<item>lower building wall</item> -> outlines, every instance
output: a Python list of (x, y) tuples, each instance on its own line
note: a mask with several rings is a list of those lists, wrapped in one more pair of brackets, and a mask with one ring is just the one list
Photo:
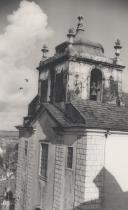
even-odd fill
[[(50, 118), (44, 113), (43, 118), (35, 123), (36, 128), (35, 132), (28, 135), (27, 136), (27, 132), (24, 132), (24, 137), (21, 137), (20, 139), (18, 155), (19, 155), (18, 160), (17, 176), (16, 187), (16, 197), (17, 195), (15, 209), (18, 210), (35, 210), (35, 208), (40, 208), (44, 210), (52, 210), (53, 206), (53, 183), (55, 159), (55, 143), (52, 143), (56, 140), (55, 139), (54, 133), (51, 127), (55, 126)], [(41, 142), (43, 141), (48, 143), (48, 150), (49, 152), (47, 170), (47, 177), (45, 180), (40, 176), (39, 172), (40, 164), (39, 166)], [(25, 155), (25, 144), (26, 140), (28, 143), (27, 155)]]
[[(49, 130), (44, 131), (38, 122), (36, 124), (37, 131), (29, 138), (21, 138), (19, 148), (16, 194), (16, 210), (35, 210), (36, 206), (44, 210), (109, 210), (125, 210), (128, 205), (128, 184), (127, 180), (128, 174), (128, 159), (127, 157), (128, 139), (127, 135), (121, 135), (111, 134), (106, 137), (104, 132), (97, 131), (93, 132), (89, 131), (84, 134), (79, 135), (75, 134), (65, 135), (61, 135), (58, 137), (52, 133), (50, 134)], [(49, 141), (49, 150), (47, 174), (47, 178), (45, 181), (39, 177), (39, 164), (40, 140), (45, 140), (47, 139), (54, 139), (53, 143)], [(67, 147), (72, 145), (74, 149), (73, 158), (73, 165), (72, 169), (66, 168), (67, 154)], [(27, 158), (25, 155), (25, 142), (27, 139), (29, 148)], [(43, 119), (45, 123), (45, 115)], [(46, 134), (48, 131), (47, 137), (46, 139)]]
[[(48, 127), (50, 127), (46, 123), (45, 118), (46, 116), (44, 114), (42, 122), (36, 122), (35, 127), (36, 125), (36, 130), (33, 137), (34, 145), (32, 151), (29, 151), (30, 159), (31, 164), (27, 167), (29, 167), (29, 175), (27, 185), (28, 185), (27, 198), (28, 204), (26, 209), (24, 210), (35, 210), (37, 207), (44, 210), (52, 210), (53, 206), (53, 189), (54, 185), (53, 185), (55, 158), (55, 143), (54, 145), (55, 138), (54, 133), (51, 133), (51, 131)], [(45, 178), (40, 176), (40, 156), (41, 158), (40, 150), (42, 141), (44, 144), (44, 142), (48, 143), (48, 152), (47, 173), (47, 177)], [(43, 130), (42, 127), (45, 128), (43, 124), (42, 126), (40, 125), (45, 123), (47, 127), (47, 128)], [(48, 124), (53, 122), (49, 120), (47, 115)]]
[(86, 134), (88, 135), (77, 140), (76, 155), (76, 173), (75, 178), (76, 176), (75, 187), (75, 205), (74, 209), (86, 210), (90, 210), (94, 209), (97, 210), (101, 209), (106, 210), (126, 210), (128, 203), (128, 184), (127, 180), (128, 174), (128, 160), (127, 156), (128, 152), (127, 150), (128, 146), (128, 135), (117, 133), (119, 134), (112, 134), (105, 137), (105, 133), (98, 133), (98, 130), (97, 133), (92, 133), (90, 132)]
[(104, 190), (105, 188), (104, 203), (104, 210), (126, 210), (128, 207), (128, 135), (124, 135), (120, 134), (116, 135), (117, 134), (112, 134), (110, 135), (109, 135), (106, 141), (106, 150), (105, 171), (105, 185)]
[[(16, 190), (16, 202), (15, 209), (20, 210), (32, 210), (33, 208), (33, 183), (34, 173), (35, 155), (37, 153), (34, 153), (35, 144), (33, 135), (29, 135), (27, 132), (25, 136), (20, 139), (18, 155), (18, 162), (17, 171)], [(27, 148), (26, 146), (27, 144)]]
[[(53, 210), (93, 210), (91, 209), (100, 210), (103, 206), (104, 178), (104, 174), (103, 170), (105, 161), (104, 159), (105, 155), (105, 147), (106, 139), (104, 133), (92, 133), (90, 132), (80, 136), (76, 134), (77, 135), (63, 136), (64, 140), (63, 144), (57, 144), (56, 147), (55, 170), (54, 181), (54, 197)], [(73, 165), (72, 169), (66, 168), (67, 154), (67, 147), (72, 145), (74, 149), (73, 158)]]
[[(58, 193), (59, 201), (63, 204), (63, 208), (59, 207), (53, 208), (56, 210), (93, 210), (91, 209), (100, 210), (103, 206), (104, 178), (104, 174), (103, 170), (105, 161), (104, 156), (105, 158), (105, 145), (106, 141), (105, 134), (96, 132), (95, 133), (87, 132), (86, 134), (65, 136), (64, 139), (63, 151), (65, 149), (65, 159), (63, 155), (62, 160), (66, 159), (63, 168), (62, 166), (63, 170), (57, 166), (57, 170), (61, 170), (62, 174), (60, 175), (59, 180), (63, 180), (63, 184), (58, 185)], [(74, 150), (73, 156), (73, 168), (69, 169), (66, 167), (67, 155), (66, 151), (68, 146), (73, 146)], [(61, 191), (64, 187), (64, 196), (65, 197), (61, 196)], [(63, 175), (64, 172), (64, 177)]]

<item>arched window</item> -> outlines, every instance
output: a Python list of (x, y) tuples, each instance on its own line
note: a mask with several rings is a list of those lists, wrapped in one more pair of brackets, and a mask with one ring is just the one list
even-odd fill
[(93, 69), (91, 72), (90, 85), (90, 99), (96, 101), (101, 101), (102, 99), (102, 75), (101, 71), (97, 69)]
[(66, 97), (66, 87), (67, 79), (67, 75), (66, 71), (62, 70), (61, 72), (56, 74), (55, 79), (55, 100), (56, 102), (60, 102), (65, 101)]

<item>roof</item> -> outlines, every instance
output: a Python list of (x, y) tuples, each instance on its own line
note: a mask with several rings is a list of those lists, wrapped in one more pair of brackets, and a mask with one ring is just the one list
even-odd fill
[[(94, 101), (86, 100), (79, 99), (67, 104), (66, 106), (70, 106), (70, 109), (61, 110), (56, 106), (52, 104), (48, 103), (44, 103), (43, 105), (45, 108), (49, 113), (56, 121), (60, 126), (64, 127), (68, 127), (81, 126), (90, 129), (103, 129), (117, 131), (128, 131), (128, 107), (121, 106), (119, 107), (115, 105), (102, 103), (98, 103)], [(78, 115), (80, 116), (78, 121)], [(75, 119), (76, 116), (76, 121)]]
[[(72, 46), (72, 53), (75, 54), (87, 53), (87, 54), (91, 55), (102, 56), (100, 57), (104, 56), (104, 50), (101, 44), (89, 41), (90, 40), (77, 40), (76, 42), (75, 40)], [(65, 42), (62, 43), (56, 47), (56, 52), (57, 54), (62, 53), (63, 53), (67, 50), (69, 43), (65, 41)]]
[(63, 111), (62, 111), (56, 106), (50, 103), (43, 103), (43, 106), (48, 112), (52, 117), (52, 119), (53, 117), (55, 121), (56, 119), (56, 121), (60, 126), (65, 127), (70, 127), (72, 123), (73, 122), (69, 122), (71, 121), (67, 119)]
[(128, 107), (121, 106), (119, 107), (115, 105), (111, 104), (102, 103), (98, 103), (94, 101), (86, 100), (87, 101), (82, 100), (78, 100), (71, 103), (75, 106), (78, 111), (82, 114), (86, 122), (86, 128), (105, 129), (115, 130), (122, 131), (128, 131)]
[(85, 35), (84, 30), (79, 36), (79, 34), (75, 36), (75, 37), (74, 41), (73, 46), (76, 51), (80, 53), (87, 53), (91, 55), (104, 56), (104, 50), (103, 46), (99, 43), (93, 42), (89, 40), (87, 40)]
[[(72, 47), (72, 51), (74, 54), (79, 53), (77, 54), (86, 53), (92, 55), (100, 56), (104, 56), (104, 50), (103, 46), (99, 43), (97, 43), (90, 41), (86, 39), (86, 35), (84, 30), (78, 30), (77, 34), (75, 36)], [(56, 51), (57, 53), (61, 53), (65, 51), (65, 49), (66, 51), (69, 44), (67, 41), (62, 43), (56, 47)]]
[(67, 41), (65, 41), (56, 46), (55, 51), (56, 51), (54, 55), (41, 61), (37, 70), (42, 71), (42, 70), (46, 70), (46, 68), (53, 69), (53, 66), (57, 65), (66, 61), (81, 62), (90, 63), (95, 65), (100, 64), (114, 68), (120, 68), (121, 70), (125, 67), (123, 63), (119, 60), (115, 60), (115, 58), (109, 58), (104, 55), (104, 49), (102, 45), (96, 41), (97, 42), (93, 42), (87, 39), (87, 35), (86, 35), (83, 23), (83, 18), (84, 17), (80, 16), (78, 18), (78, 22), (77, 27), (75, 30), (72, 28), (69, 29), (67, 36), (68, 37)]

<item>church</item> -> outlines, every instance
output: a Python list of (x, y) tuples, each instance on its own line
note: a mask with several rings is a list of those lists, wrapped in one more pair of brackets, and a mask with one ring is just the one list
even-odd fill
[(55, 54), (51, 57), (47, 57), (48, 49), (46, 45), (42, 46), (43, 57), (37, 69), (39, 73), (38, 88), (38, 94), (28, 106), (28, 115), (24, 117), (23, 124), (18, 126), (20, 142), (19, 147), (17, 171), (16, 192), (16, 200), (15, 209), (18, 210), (126, 210), (128, 205), (128, 156), (128, 110), (126, 97), (122, 89), (122, 75), (125, 67), (120, 59), (120, 52), (122, 47), (119, 38), (115, 43), (114, 48), (115, 54), (113, 58), (106, 57), (104, 53), (104, 47), (100, 44), (87, 40), (83, 17), (79, 15), (76, 29), (70, 28), (67, 35), (67, 40), (55, 47)]

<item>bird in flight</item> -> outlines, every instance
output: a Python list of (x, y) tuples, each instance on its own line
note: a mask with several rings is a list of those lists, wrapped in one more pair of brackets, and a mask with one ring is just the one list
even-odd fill
[(25, 80), (27, 83), (29, 81), (26, 77)]
[(23, 87), (19, 87), (19, 90), (23, 90)]
[[(27, 82), (29, 82), (29, 79), (27, 78), (23, 79)], [(19, 87), (19, 89), (20, 91), (24, 89), (23, 87)]]

